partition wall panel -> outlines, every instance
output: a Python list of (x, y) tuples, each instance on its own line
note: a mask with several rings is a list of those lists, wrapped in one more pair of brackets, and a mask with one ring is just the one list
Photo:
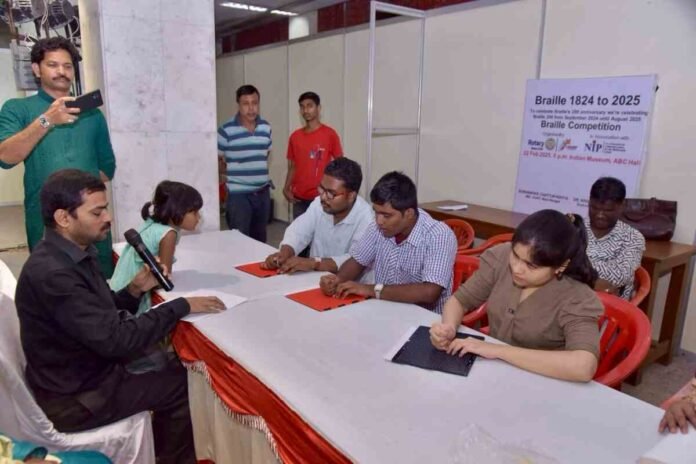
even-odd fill
[(455, 198), (494, 207), (512, 208), (521, 136), (526, 80), (536, 76), (543, 0), (520, 0), (507, 2), (473, 2), (471, 8), (449, 14), (429, 17), (426, 22), (425, 56), (419, 194), (421, 201)]
[(240, 86), (244, 84), (244, 55), (236, 55), (218, 59), (216, 62), (216, 79), (217, 101), (217, 120), (219, 125), (233, 117), (237, 111), (236, 96), (236, 89)]
[(304, 122), (299, 112), (299, 105), (297, 100), (300, 94), (307, 91), (315, 91), (321, 98), (322, 114), (322, 121), (336, 130), (343, 139), (344, 101), (344, 42), (343, 35), (334, 35), (328, 37), (289, 44), (289, 62), (289, 104), (287, 108), (290, 133), (303, 126)]
[(269, 163), (270, 176), (276, 188), (270, 192), (274, 202), (274, 217), (284, 220), (288, 220), (288, 210), (287, 203), (282, 194), (287, 168), (286, 156), (288, 134), (288, 78), (287, 47), (283, 46), (253, 52), (246, 54), (244, 63), (245, 83), (252, 84), (257, 87), (261, 95), (260, 106), (260, 115), (272, 125), (272, 148)]

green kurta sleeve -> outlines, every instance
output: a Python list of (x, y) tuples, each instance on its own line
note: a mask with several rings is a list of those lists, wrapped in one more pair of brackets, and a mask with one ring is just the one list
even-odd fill
[[(26, 119), (26, 115), (22, 105), (18, 99), (10, 99), (5, 103), (0, 111), (0, 142), (4, 141), (24, 129), (27, 124), (24, 124), (24, 120)], [(9, 169), (17, 165), (0, 161), (0, 167), (4, 169)]]
[(114, 177), (116, 166), (116, 162), (105, 118), (100, 111), (97, 124), (96, 146), (99, 170), (105, 174), (110, 180)]

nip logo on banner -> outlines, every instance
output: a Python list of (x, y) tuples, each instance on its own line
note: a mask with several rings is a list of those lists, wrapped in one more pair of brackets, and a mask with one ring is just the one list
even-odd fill
[(585, 148), (586, 150), (594, 153), (598, 152), (602, 149), (603, 145), (594, 140), (593, 139), (591, 143), (585, 143)]
[(547, 138), (544, 144), (545, 148), (550, 151), (555, 149), (557, 144), (557, 142), (555, 138), (550, 138)]

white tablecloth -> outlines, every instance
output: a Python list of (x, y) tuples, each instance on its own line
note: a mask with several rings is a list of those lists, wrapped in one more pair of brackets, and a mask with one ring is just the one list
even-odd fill
[(522, 371), (503, 362), (478, 359), (468, 377), (461, 377), (385, 362), (382, 357), (410, 327), (420, 324), (427, 325), (437, 316), (416, 306), (380, 301), (368, 301), (324, 313), (315, 312), (285, 298), (278, 296), (244, 304), (214, 320), (208, 319), (196, 324), (197, 328), (219, 347), (262, 381), (329, 441), (350, 458), (362, 463), (409, 462), (450, 462), (460, 430), (468, 423), (475, 423), (505, 443), (525, 443), (563, 463), (584, 463), (591, 462), (632, 463), (660, 439), (656, 427), (662, 413), (658, 408), (596, 383), (578, 384), (550, 379)]
[(258, 279), (233, 270), (236, 264), (261, 260), (273, 249), (231, 231), (183, 237), (177, 253), (174, 275), (177, 293), (199, 286), (232, 291), (252, 299), (219, 315), (195, 322), (195, 326), (222, 350), (271, 389), (320, 434), (353, 461), (364, 463), (394, 463), (452, 462), (461, 431), (472, 422), (502, 442), (526, 445), (563, 463), (633, 463), (661, 439), (656, 430), (662, 411), (658, 408), (596, 383), (580, 384), (550, 379), (520, 370), (501, 361), (478, 359), (468, 378), (388, 363), (383, 356), (411, 326), (431, 324), (438, 316), (414, 305), (371, 300), (320, 314), (281, 295), (317, 285), (319, 273)]

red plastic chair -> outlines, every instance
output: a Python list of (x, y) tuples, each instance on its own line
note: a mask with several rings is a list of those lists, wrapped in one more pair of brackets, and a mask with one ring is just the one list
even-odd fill
[(634, 292), (632, 298), (628, 301), (638, 307), (649, 293), (651, 288), (651, 279), (649, 274), (644, 267), (640, 266), (635, 273), (635, 277)]
[[(453, 292), (457, 290), (461, 284), (470, 278), (473, 273), (477, 271), (481, 262), (478, 257), (462, 255), (458, 254), (455, 259), (453, 278)], [(462, 320), (462, 324), (466, 326), (474, 329), (481, 325), (487, 325), (488, 323), (485, 307), (485, 302), (481, 307), (465, 315)]]
[[(651, 342), (651, 327), (650, 322), (644, 313), (633, 304), (616, 296), (603, 292), (596, 292), (604, 306), (605, 310), (598, 323), (601, 332), (600, 345), (600, 355), (598, 367), (593, 380), (610, 387), (618, 389), (623, 381), (638, 368), (647, 355)], [(489, 330), (486, 311), (486, 303), (476, 310), (464, 316), (462, 324), (471, 328), (476, 328), (476, 324), (480, 324), (483, 328), (478, 329), (481, 333), (489, 334)]]
[(487, 312), (487, 303), (485, 303), (475, 310), (468, 313), (463, 317), (462, 321), (462, 325), (479, 331), (487, 335), (489, 332)]
[(604, 306), (605, 312), (599, 321), (599, 327), (601, 331), (599, 364), (595, 375), (594, 380), (610, 387), (618, 389), (623, 381), (638, 368), (647, 355), (651, 342), (651, 324), (645, 314), (633, 304), (616, 296), (602, 292), (596, 292)]
[(499, 234), (491, 237), (482, 244), (480, 246), (468, 249), (458, 249), (458, 254), (472, 256), (478, 256), (488, 249), (498, 244), (512, 241), (513, 233), (507, 233), (503, 234)]
[(473, 227), (466, 221), (462, 219), (447, 219), (442, 221), (449, 226), (453, 231), (457, 239), (458, 251), (469, 249), (473, 242), (475, 237), (475, 233)]
[(227, 191), (226, 183), (222, 182), (223, 183), (219, 183), (219, 190), (218, 188), (219, 198), (220, 204), (224, 205), (226, 201), (228, 192)]
[(478, 257), (470, 256), (465, 256), (457, 254), (455, 261), (453, 272), (453, 283), (452, 292), (456, 291), (462, 283), (464, 283), (479, 267), (480, 261)]

